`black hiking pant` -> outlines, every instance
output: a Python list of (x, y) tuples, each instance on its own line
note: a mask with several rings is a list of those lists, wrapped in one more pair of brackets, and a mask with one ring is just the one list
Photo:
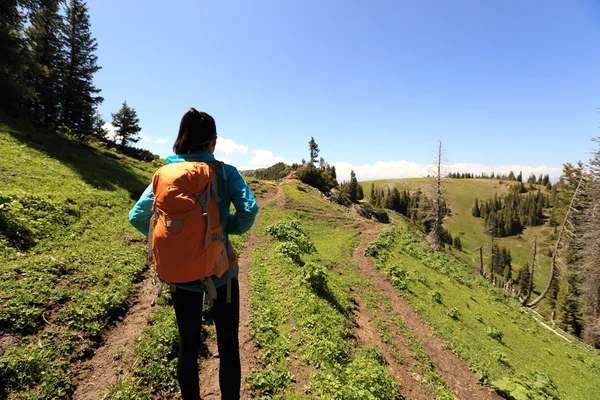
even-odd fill
[[(173, 301), (179, 333), (179, 355), (177, 369), (177, 377), (184, 400), (200, 400), (198, 356), (201, 346), (201, 328), (203, 297), (203, 293), (190, 291), (179, 288), (171, 293)], [(219, 380), (222, 400), (238, 400), (240, 395), (241, 371), (238, 336), (239, 318), (239, 283), (237, 279), (232, 279), (231, 288), (231, 303), (226, 304), (226, 285), (217, 289), (217, 298), (214, 302), (212, 311), (216, 329), (218, 350), (220, 359)]]

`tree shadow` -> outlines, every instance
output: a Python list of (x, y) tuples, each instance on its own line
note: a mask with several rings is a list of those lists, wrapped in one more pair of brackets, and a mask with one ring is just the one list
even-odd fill
[(335, 309), (347, 319), (351, 319), (353, 314), (352, 315), (351, 311), (343, 307), (332, 293), (327, 283), (320, 285), (311, 285), (311, 289), (316, 295), (325, 300)]
[(0, 237), (4, 237), (7, 241), (9, 246), (21, 251), (25, 251), (37, 244), (33, 238), (33, 233), (26, 227), (20, 224), (14, 218), (8, 218), (2, 210), (0, 210)]
[(133, 200), (137, 200), (149, 183), (129, 167), (125, 165), (119, 160), (110, 158), (88, 144), (69, 139), (56, 134), (41, 131), (33, 127), (27, 127), (20, 130), (7, 129), (8, 133), (14, 138), (26, 146), (57, 160), (75, 172), (89, 185), (104, 190), (115, 190), (119, 188), (126, 189)]

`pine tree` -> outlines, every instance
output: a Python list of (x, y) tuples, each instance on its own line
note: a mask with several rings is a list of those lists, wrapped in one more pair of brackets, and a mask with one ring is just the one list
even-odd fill
[(364, 199), (364, 192), (362, 187), (363, 186), (359, 184), (357, 187), (357, 198), (359, 201)]
[(72, 129), (76, 133), (83, 136), (90, 134), (93, 128), (93, 118), (97, 104), (102, 102), (103, 98), (97, 95), (101, 91), (93, 85), (93, 76), (100, 68), (97, 64), (97, 57), (94, 53), (97, 49), (97, 42), (91, 35), (88, 10), (83, 0), (70, 0), (66, 10), (65, 22), (62, 37), (63, 45), (66, 50), (65, 62), (62, 68), (63, 91), (62, 112), (61, 122)]
[(314, 137), (311, 137), (311, 139), (309, 142), (309, 148), (310, 154), (309, 165), (313, 166), (316, 162), (319, 155), (319, 151), (320, 151)]
[(575, 272), (569, 268), (567, 272), (563, 277), (559, 285), (556, 301), (556, 320), (563, 329), (578, 336), (581, 334), (582, 328), (581, 320), (582, 318), (577, 299), (579, 296), (579, 283)]
[(475, 202), (473, 207), (472, 210), (472, 214), (473, 216), (478, 218), (481, 217), (481, 210), (480, 210), (478, 198), (475, 198)]
[(510, 281), (508, 280), (512, 279), (512, 268), (511, 264), (507, 264), (504, 268), (503, 275), (505, 281)]
[(457, 236), (454, 238), (453, 245), (457, 250), (462, 251), (462, 243), (460, 237)]
[(353, 170), (351, 170), (350, 175), (350, 181), (348, 184), (348, 196), (350, 200), (354, 203), (358, 203), (358, 184), (356, 176)]
[(112, 116), (112, 124), (118, 131), (118, 137), (120, 138), (121, 146), (125, 147), (130, 143), (137, 143), (141, 138), (135, 136), (142, 130), (139, 126), (139, 119), (135, 110), (128, 106), (126, 102), (124, 102), (120, 110), (116, 113), (111, 114)]
[(550, 184), (550, 179), (548, 174), (546, 174), (543, 178), (541, 182), (541, 185), (546, 186), (547, 186), (549, 182)]
[(427, 239), (430, 245), (434, 250), (439, 251), (443, 250), (444, 247), (443, 242), (443, 229), (442, 225), (445, 214), (445, 210), (443, 204), (441, 179), (442, 147), (442, 143), (440, 140), (438, 147), (437, 167), (436, 182), (436, 195), (434, 200), (433, 215), (427, 217), (430, 221), (424, 221), (425, 223), (430, 222), (431, 224), (431, 230), (428, 235)]
[(97, 137), (100, 138), (105, 138), (108, 132), (107, 131), (104, 127), (105, 121), (101, 114), (97, 111), (94, 115), (93, 120), (93, 124), (92, 135)]
[(375, 191), (376, 191), (374, 183), (373, 182), (371, 186), (370, 199), (370, 203), (373, 205), (377, 204), (376, 203), (376, 195)]
[(530, 267), (528, 263), (524, 263), (526, 264), (520, 269), (517, 277), (518, 285), (518, 292), (522, 295), (526, 295), (528, 292), (530, 281), (531, 276), (530, 271)]
[(59, 2), (55, 0), (46, 0), (31, 12), (30, 21), (31, 25), (27, 29), (26, 33), (32, 59), (31, 84), (36, 96), (32, 103), (32, 109), (35, 119), (46, 127), (56, 127), (59, 116), (59, 107), (61, 96), (60, 68), (64, 65), (64, 53), (60, 35), (63, 29), (63, 21), (59, 13)]
[(34, 92), (28, 83), (27, 76), (30, 65), (30, 59), (28, 49), (22, 33), (25, 19), (24, 8), (31, 7), (30, 1), (18, 0), (4, 0), (0, 6), (0, 108), (13, 115), (22, 115), (26, 113), (26, 107), (34, 96)]

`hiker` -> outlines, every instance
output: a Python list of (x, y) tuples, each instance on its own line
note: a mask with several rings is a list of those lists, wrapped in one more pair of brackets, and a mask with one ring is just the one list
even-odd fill
[[(162, 281), (170, 288), (179, 332), (179, 355), (177, 369), (177, 377), (184, 400), (200, 400), (198, 359), (201, 343), (201, 325), (203, 301), (205, 296), (211, 301), (220, 361), (219, 380), (222, 399), (240, 399), (241, 370), (238, 337), (239, 315), (239, 286), (237, 278), (237, 258), (228, 240), (228, 234), (242, 234), (251, 228), (258, 210), (253, 194), (236, 168), (216, 161), (213, 154), (217, 143), (216, 121), (208, 114), (191, 108), (182, 117), (178, 135), (173, 147), (175, 155), (167, 157), (167, 164), (155, 173), (153, 180), (128, 215), (132, 225), (149, 238), (149, 258), (153, 256), (155, 267)], [(231, 202), (237, 211), (230, 215)]]

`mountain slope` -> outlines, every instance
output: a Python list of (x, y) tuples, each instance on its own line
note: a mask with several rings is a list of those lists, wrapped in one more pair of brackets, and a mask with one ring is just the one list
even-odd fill
[[(600, 388), (600, 361), (598, 352), (570, 338), (570, 343), (547, 330), (516, 302), (472, 273), (472, 268), (450, 253), (434, 254), (426, 246), (419, 232), (400, 216), (393, 216), (392, 226), (361, 219), (354, 210), (331, 203), (315, 189), (292, 180), (279, 184), (250, 178), (249, 183), (262, 209), (253, 231), (232, 239), (241, 256), (242, 312), (241, 326), (244, 397), (376, 399), (497, 398), (491, 387), (519, 398), (593, 398)], [(177, 397), (176, 377), (177, 331), (168, 293), (150, 309), (146, 302), (154, 296), (146, 264), (144, 238), (128, 224), (126, 215), (159, 164), (138, 162), (94, 144), (84, 144), (11, 121), (0, 125), (0, 266), (0, 398), (85, 398), (144, 399)], [(205, 314), (206, 347), (200, 357), (206, 399), (219, 398), (214, 372), (218, 359), (210, 313)], [(103, 381), (94, 381), (79, 369), (91, 365)], [(111, 348), (115, 334), (137, 339), (118, 343)]]
[[(446, 197), (451, 213), (444, 221), (444, 226), (450, 231), (453, 236), (460, 236), (463, 247), (463, 259), (473, 265), (479, 265), (479, 255), (477, 250), (480, 246), (484, 248), (484, 264), (489, 263), (489, 236), (485, 235), (484, 219), (472, 217), (471, 211), (476, 197), (481, 201), (493, 198), (495, 194), (502, 196), (508, 193), (510, 186), (513, 182), (505, 182), (501, 183), (497, 180), (485, 179), (444, 179), (443, 183)], [(499, 246), (506, 247), (511, 251), (513, 268), (515, 272), (527, 263), (531, 266), (532, 258), (532, 241), (537, 239), (538, 251), (537, 267), (534, 278), (534, 293), (539, 294), (547, 284), (550, 267), (550, 261), (549, 250), (553, 248), (554, 242), (554, 229), (545, 224), (540, 226), (532, 227), (527, 227), (521, 235), (495, 239)], [(398, 179), (360, 182), (364, 190), (366, 199), (370, 195), (372, 184), (378, 187), (391, 188), (396, 187), (400, 190), (413, 190), (420, 189), (427, 193), (434, 191), (431, 179), (425, 178), (411, 178), (409, 179)]]
[(284, 178), (290, 174), (293, 170), (292, 167), (282, 162), (280, 162), (266, 168), (261, 168), (253, 170), (246, 170), (240, 171), (241, 175), (248, 177), (252, 177), (263, 180), (279, 180)]
[(72, 366), (78, 359), (88, 356), (99, 343), (102, 332), (127, 311), (129, 298), (133, 295), (146, 267), (143, 244), (137, 232), (129, 225), (126, 216), (133, 202), (148, 184), (155, 165), (136, 161), (98, 146), (85, 144), (42, 131), (17, 121), (5, 121), (0, 127), (0, 240), (0, 390), (0, 397), (22, 398), (32, 396), (47, 398), (68, 398), (74, 387)]

